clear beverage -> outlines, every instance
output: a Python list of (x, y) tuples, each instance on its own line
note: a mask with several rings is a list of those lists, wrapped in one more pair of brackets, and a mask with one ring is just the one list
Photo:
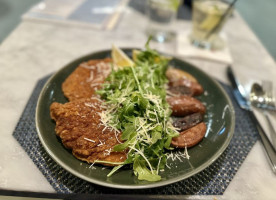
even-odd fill
[(179, 4), (180, 1), (176, 0), (148, 0), (147, 10), (147, 14), (149, 21), (146, 32), (147, 32), (147, 35), (152, 35), (154, 40), (159, 41), (157, 42), (162, 42), (171, 40), (175, 35), (174, 31), (173, 30), (173, 23), (176, 18), (177, 11)]
[[(195, 45), (200, 47), (214, 49), (219, 49), (223, 48), (224, 44), (222, 39), (218, 35), (222, 28), (225, 23), (228, 16), (222, 17), (225, 13), (229, 6), (227, 3), (222, 2), (218, 0), (195, 0), (193, 4), (193, 9), (192, 22), (193, 26), (191, 38), (191, 42)], [(228, 15), (231, 13), (230, 11)]]

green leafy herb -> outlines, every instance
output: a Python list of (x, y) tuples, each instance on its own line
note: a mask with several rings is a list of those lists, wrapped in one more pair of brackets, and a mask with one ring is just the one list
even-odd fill
[(112, 151), (119, 151), (128, 150), (128, 154), (127, 158), (123, 164), (115, 167), (113, 169), (108, 176), (110, 176), (125, 164), (133, 164), (134, 175), (137, 175), (139, 180), (156, 181), (161, 180), (159, 173), (160, 169), (164, 169), (166, 162), (166, 158), (165, 149), (171, 149), (170, 144), (172, 138), (179, 134), (172, 125), (170, 117), (171, 111), (166, 100), (166, 90), (165, 85), (167, 81), (165, 74), (168, 66), (168, 59), (159, 55), (159, 53), (149, 48), (149, 40), (146, 44), (146, 49), (138, 54), (134, 67), (127, 67), (117, 70), (113, 70), (106, 80), (103, 90), (97, 91), (105, 101), (106, 110), (101, 113), (102, 122), (107, 126), (112, 127), (113, 129), (121, 132), (121, 138), (124, 142), (115, 146)]

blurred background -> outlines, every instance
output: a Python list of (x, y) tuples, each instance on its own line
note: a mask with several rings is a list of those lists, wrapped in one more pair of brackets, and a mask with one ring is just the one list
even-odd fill
[[(255, 33), (260, 40), (275, 60), (276, 58), (276, 47), (274, 38), (276, 34), (276, 25), (275, 21), (276, 15), (276, 0), (267, 0), (263, 1), (257, 0), (239, 0), (236, 4), (236, 8), (250, 27)], [(21, 21), (21, 16), (26, 12), (33, 6), (39, 2), (39, 0), (0, 0), (0, 45), (3, 41)], [(185, 4), (190, 4), (190, 0), (184, 0)]]

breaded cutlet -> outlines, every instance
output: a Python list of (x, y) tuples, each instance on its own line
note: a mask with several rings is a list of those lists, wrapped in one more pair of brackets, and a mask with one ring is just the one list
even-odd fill
[[(95, 98), (86, 98), (88, 99), (82, 98), (84, 99), (77, 100), (63, 104), (55, 102), (51, 104), (50, 110), (51, 118), (56, 121), (56, 126), (55, 130), (57, 135), (61, 138), (62, 142), (66, 148), (71, 149), (74, 156), (79, 159), (85, 161), (89, 163), (93, 163), (97, 161), (118, 162), (123, 162), (127, 156), (126, 152), (112, 152), (113, 147), (121, 142), (119, 139), (121, 134), (117, 132), (109, 127), (104, 126), (102, 122), (99, 113), (102, 112), (101, 101)], [(111, 165), (109, 164), (103, 164), (106, 165)]]
[(97, 89), (101, 88), (102, 82), (103, 84), (106, 78), (110, 73), (111, 71), (111, 64), (112, 60), (109, 58), (105, 58), (107, 59), (89, 60), (91, 61), (81, 63), (66, 79), (63, 83), (62, 86), (62, 90), (64, 94), (68, 99), (69, 101), (73, 101), (77, 99), (86, 98), (91, 98), (91, 97), (96, 95), (95, 92)]

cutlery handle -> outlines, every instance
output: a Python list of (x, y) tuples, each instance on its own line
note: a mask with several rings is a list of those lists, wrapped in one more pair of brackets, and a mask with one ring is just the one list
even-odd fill
[(267, 154), (267, 156), (270, 162), (270, 164), (274, 173), (276, 174), (276, 152), (267, 136), (265, 133), (265, 132), (261, 125), (257, 119), (254, 113), (251, 111), (252, 116), (254, 120), (255, 120), (257, 124), (257, 128), (262, 142), (265, 150)]
[(272, 144), (275, 150), (276, 150), (276, 133), (272, 123), (269, 116), (267, 112), (264, 112), (264, 115), (268, 123), (270, 129), (270, 133)]

